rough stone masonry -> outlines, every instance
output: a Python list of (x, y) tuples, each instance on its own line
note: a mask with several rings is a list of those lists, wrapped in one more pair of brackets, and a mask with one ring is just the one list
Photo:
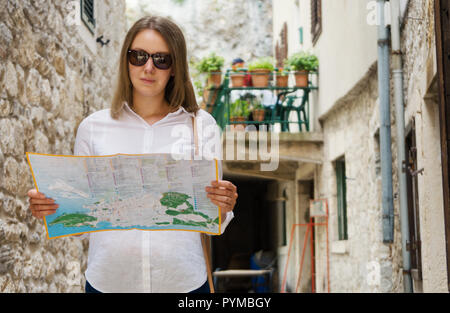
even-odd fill
[[(82, 119), (93, 112), (109, 106), (121, 44), (126, 31), (125, 0), (96, 1), (96, 29), (92, 39), (96, 47), (95, 52), (88, 48), (85, 36), (80, 34), (80, 27), (86, 26), (69, 23), (67, 17), (79, 1), (2, 0), (0, 7), (0, 292), (83, 292), (87, 242), (76, 238), (66, 238), (47, 240), (43, 221), (35, 218), (29, 213), (26, 193), (33, 185), (25, 151), (56, 154), (73, 154), (73, 147), (77, 128)], [(101, 35), (110, 40), (108, 45), (102, 46), (94, 40)]]

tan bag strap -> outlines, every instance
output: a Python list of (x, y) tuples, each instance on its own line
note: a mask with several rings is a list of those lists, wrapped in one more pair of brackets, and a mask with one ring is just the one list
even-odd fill
[[(209, 248), (208, 250), (209, 242), (208, 238), (205, 233), (201, 233), (201, 239), (204, 256), (207, 270), (208, 280), (211, 294), (215, 292), (214, 287), (212, 275), (211, 266), (209, 259)], [(195, 150), (194, 151), (195, 155), (198, 155), (198, 138), (197, 127), (195, 117), (192, 117), (194, 141)]]

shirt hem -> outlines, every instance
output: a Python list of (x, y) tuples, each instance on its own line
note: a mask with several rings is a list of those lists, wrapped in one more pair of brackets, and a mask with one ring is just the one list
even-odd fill
[[(105, 291), (97, 287), (96, 283), (92, 281), (92, 280), (88, 278), (87, 271), (85, 274), (85, 278), (93, 288), (101, 292), (102, 293), (151, 293), (153, 292), (139, 291), (133, 291), (135, 292), (125, 291), (117, 292)], [(205, 275), (203, 279), (198, 285), (195, 285), (189, 289), (184, 291), (174, 292), (154, 292), (157, 293), (188, 293), (195, 290), (199, 288), (208, 280), (207, 275)]]
[(180, 293), (188, 293), (197, 289), (201, 287), (205, 282), (206, 281), (208, 280), (207, 275), (206, 275), (202, 281), (198, 286), (193, 287), (193, 288), (186, 291)]

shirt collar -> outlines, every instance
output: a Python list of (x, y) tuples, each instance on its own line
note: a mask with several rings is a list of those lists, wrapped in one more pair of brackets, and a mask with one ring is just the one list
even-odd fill
[[(191, 115), (189, 116), (195, 117), (194, 113), (190, 112), (189, 112), (182, 106), (180, 106), (177, 110), (168, 114), (169, 115), (174, 115), (179, 114), (183, 112), (186, 114)], [(123, 103), (123, 109), (129, 112), (130, 113), (136, 114), (131, 108), (129, 105), (125, 100)]]
[(189, 112), (182, 106), (180, 106), (181, 110), (185, 113), (193, 117), (195, 117), (195, 114), (191, 112)]

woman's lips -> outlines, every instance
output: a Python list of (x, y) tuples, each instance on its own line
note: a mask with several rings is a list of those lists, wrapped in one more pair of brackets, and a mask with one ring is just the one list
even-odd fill
[(146, 84), (152, 84), (156, 81), (154, 80), (142, 78), (140, 80), (144, 82)]

